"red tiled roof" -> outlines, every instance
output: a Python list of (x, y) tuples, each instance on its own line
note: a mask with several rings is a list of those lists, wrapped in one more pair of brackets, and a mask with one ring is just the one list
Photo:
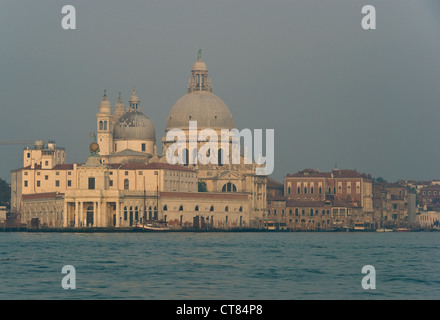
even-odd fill
[(106, 165), (114, 169), (129, 170), (155, 170), (153, 169), (160, 170), (160, 169), (175, 170), (192, 172), (196, 172), (196, 170), (192, 168), (180, 165), (174, 165), (166, 163), (151, 163), (147, 164), (137, 163), (128, 163), (124, 164), (108, 164)]
[(293, 174), (287, 174), (287, 177), (326, 177), (330, 177), (331, 174), (328, 172), (322, 172), (312, 169), (305, 169), (303, 170)]
[(22, 197), (23, 200), (27, 200), (44, 199), (53, 199), (57, 197), (57, 196), (61, 196), (65, 195), (63, 193), (51, 192), (49, 193), (45, 193), (27, 194), (23, 194)]
[(248, 194), (240, 193), (227, 193), (229, 192), (222, 193), (200, 192), (159, 192), (161, 199), (167, 198), (175, 198), (175, 197), (183, 199), (202, 199), (207, 200), (205, 199), (220, 200), (248, 200)]
[(266, 183), (267, 188), (284, 188), (284, 184), (273, 179), (269, 177), (267, 179), (267, 185)]

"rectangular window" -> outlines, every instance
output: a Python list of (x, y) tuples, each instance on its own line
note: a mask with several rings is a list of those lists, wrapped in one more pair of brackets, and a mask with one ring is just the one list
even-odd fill
[(89, 177), (88, 182), (88, 189), (90, 190), (94, 190), (95, 188), (95, 178), (93, 177)]
[(30, 158), (30, 153), (28, 151), (27, 156), (27, 158)]
[(138, 172), (139, 175), (143, 175), (143, 172), (141, 171)]
[(146, 149), (146, 144), (144, 143), (142, 143), (142, 151), (144, 151), (145, 153)]
[(37, 187), (40, 187), (40, 181), (38, 179), (37, 183)]
[(40, 172), (37, 172), (38, 177), (40, 174)]
[(48, 166), (48, 161), (45, 161), (45, 165)]
[(109, 186), (112, 187), (113, 185), (113, 180), (109, 180)]
[(68, 173), (69, 177), (71, 174), (70, 170)]
[(67, 182), (67, 186), (70, 187), (71, 187), (71, 180), (68, 180)]
[(60, 186), (60, 181), (58, 180), (55, 181), (55, 186), (58, 187)]
[(26, 179), (24, 182), (24, 186), (27, 187), (28, 187), (28, 182)]
[(48, 180), (48, 175), (45, 175), (45, 180)]
[(125, 171), (125, 175), (128, 176), (128, 171)]

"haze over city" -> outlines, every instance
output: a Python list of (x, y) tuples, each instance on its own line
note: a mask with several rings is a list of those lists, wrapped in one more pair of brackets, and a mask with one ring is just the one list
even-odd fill
[[(437, 164), (440, 154), (438, 143), (439, 132), (440, 72), (440, 4), (436, 0), (412, 1), (366, 1), (377, 9), (377, 30), (361, 29), (363, 1), (336, 0), (329, 2), (303, 0), (299, 1), (131, 1), (123, 4), (116, 1), (96, 2), (81, 1), (56, 3), (49, 1), (8, 1), (0, 5), (1, 70), (0, 87), (1, 105), (0, 140), (55, 140), (58, 146), (66, 148), (68, 162), (85, 162), (91, 140), (88, 133), (96, 131), (96, 112), (105, 89), (113, 107), (120, 91), (126, 104), (135, 85), (141, 109), (155, 124), (157, 146), (164, 134), (167, 114), (177, 99), (185, 93), (191, 67), (200, 48), (209, 69), (214, 93), (224, 100), (231, 110), (236, 128), (275, 129), (275, 167), (272, 177), (281, 181), (286, 174), (307, 168), (329, 171), (335, 167), (353, 169), (392, 181), (399, 179), (439, 179)], [(0, 178), (10, 181), (10, 171), (22, 166), (22, 145), (0, 145)], [(77, 30), (65, 30), (61, 28), (62, 8), (67, 3), (76, 7)]]

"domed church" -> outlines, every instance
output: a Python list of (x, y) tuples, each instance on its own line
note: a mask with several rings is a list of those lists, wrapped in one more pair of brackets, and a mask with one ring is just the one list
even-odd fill
[[(143, 112), (141, 102), (134, 87), (126, 108), (120, 93), (112, 113), (112, 106), (105, 91), (96, 116), (97, 124), (96, 141), (91, 145), (89, 157), (85, 163), (65, 164), (65, 151), (53, 143), (46, 147), (40, 143), (23, 150), (23, 167), (11, 172), (11, 209), (18, 214), (23, 223), (65, 228), (103, 227), (108, 228), (129, 228), (150, 221), (164, 221), (169, 226), (197, 228), (203, 226), (221, 229), (259, 227), (264, 219), (266, 208), (266, 176), (257, 174), (255, 162), (244, 162), (245, 155), (240, 154), (240, 163), (231, 161), (232, 140), (218, 145), (217, 150), (209, 148), (209, 153), (218, 158), (218, 162), (202, 164), (197, 161), (189, 162), (190, 155), (199, 152), (208, 139), (200, 139), (199, 133), (205, 129), (212, 129), (220, 138), (223, 129), (234, 130), (234, 121), (231, 111), (224, 101), (213, 93), (211, 80), (208, 74), (208, 69), (199, 52), (198, 57), (192, 67), (186, 93), (172, 106), (167, 117), (165, 135), (162, 139), (162, 155), (157, 154), (155, 125)], [(168, 162), (166, 155), (168, 149), (176, 140), (166, 138), (172, 129), (178, 129), (186, 133), (183, 163), (173, 164)], [(197, 139), (189, 135), (190, 125), (195, 120), (197, 124)], [(203, 182), (207, 190), (199, 190), (199, 182)]]
[[(228, 153), (223, 150), (219, 140), (218, 145), (219, 149), (217, 155), (218, 159), (217, 164), (200, 165), (199, 161), (194, 161), (191, 165), (189, 159), (192, 154), (196, 160), (196, 153), (206, 141), (198, 140), (191, 145), (198, 146), (190, 151), (190, 138), (189, 129), (190, 121), (197, 121), (197, 137), (202, 129), (212, 129), (217, 133), (217, 137), (222, 137), (222, 129), (234, 129), (234, 122), (232, 114), (229, 108), (223, 100), (214, 94), (206, 63), (202, 59), (199, 49), (198, 60), (193, 64), (188, 83), (188, 92), (176, 102), (169, 112), (166, 125), (166, 133), (173, 129), (179, 129), (186, 133), (187, 141), (187, 147), (184, 151), (184, 165), (195, 168), (198, 173), (198, 179), (206, 183), (208, 192), (245, 193), (249, 198), (250, 219), (261, 220), (266, 207), (266, 176), (257, 176), (255, 163), (245, 164), (243, 153), (239, 164), (233, 164), (232, 157), (232, 142), (230, 140)], [(166, 151), (175, 141), (166, 139), (166, 135), (162, 140), (163, 146), (163, 154), (160, 162), (166, 162)], [(229, 155), (228, 162), (223, 156)]]
[(147, 116), (143, 114), (140, 105), (140, 101), (136, 93), (136, 89), (134, 89), (129, 101), (129, 106), (126, 111), (120, 94), (116, 104), (114, 114), (111, 113), (110, 103), (105, 92), (99, 106), (99, 111), (97, 115), (97, 142), (100, 147), (99, 153), (103, 164), (108, 163), (146, 163), (155, 155), (157, 155), (155, 140), (155, 128), (153, 123)]

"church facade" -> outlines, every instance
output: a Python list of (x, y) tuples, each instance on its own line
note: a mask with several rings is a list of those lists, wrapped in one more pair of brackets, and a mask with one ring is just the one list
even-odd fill
[[(166, 133), (162, 140), (162, 156), (157, 153), (155, 125), (142, 111), (140, 101), (134, 88), (127, 109), (120, 94), (113, 108), (105, 92), (100, 102), (97, 117), (96, 141), (90, 145), (90, 155), (84, 163), (65, 163), (66, 153), (53, 142), (47, 143), (37, 140), (34, 146), (25, 148), (23, 152), (23, 167), (11, 172), (11, 209), (18, 213), (22, 223), (30, 224), (36, 221), (41, 225), (49, 227), (81, 228), (88, 227), (119, 228), (132, 227), (145, 222), (161, 221), (170, 226), (187, 227), (206, 226), (219, 229), (261, 227), (266, 208), (266, 176), (256, 174), (255, 163), (247, 164), (243, 161), (237, 164), (224, 158), (231, 156), (232, 141), (226, 147), (222, 145), (214, 152), (219, 161), (215, 164), (188, 163), (189, 157), (194, 150), (190, 146), (200, 147), (203, 141), (193, 142), (188, 134), (182, 163), (170, 164), (166, 156), (166, 151), (175, 141), (167, 138), (169, 130), (178, 129), (188, 133), (190, 121), (197, 121), (197, 133), (209, 128), (220, 134), (221, 129), (234, 129), (232, 113), (222, 99), (213, 94), (207, 67), (200, 55), (192, 67), (187, 93), (173, 105), (166, 120)], [(199, 183), (206, 188), (199, 193)]]

